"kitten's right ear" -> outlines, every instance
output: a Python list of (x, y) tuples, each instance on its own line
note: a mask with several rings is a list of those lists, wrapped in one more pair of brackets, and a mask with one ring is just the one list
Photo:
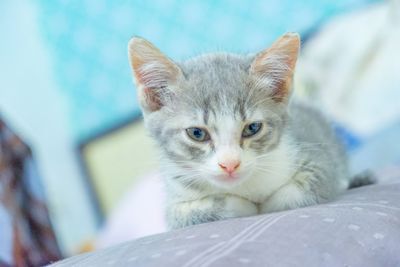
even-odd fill
[(167, 95), (168, 86), (176, 84), (179, 78), (183, 76), (181, 70), (174, 62), (164, 55), (163, 55), (161, 51), (148, 41), (138, 37), (134, 37), (129, 41), (128, 50), (129, 59), (132, 70), (138, 89), (138, 94), (141, 105), (144, 111), (152, 112), (160, 109), (163, 105), (162, 95)]

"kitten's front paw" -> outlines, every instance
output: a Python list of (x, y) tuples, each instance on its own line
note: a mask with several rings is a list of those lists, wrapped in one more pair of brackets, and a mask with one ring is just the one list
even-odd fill
[(263, 203), (260, 206), (260, 213), (265, 213), (274, 212), (292, 209), (306, 206), (316, 204), (315, 196), (312, 192), (304, 190), (304, 188), (301, 188), (294, 183), (290, 183), (280, 189), (276, 192)]
[(231, 195), (227, 195), (226, 197), (225, 195), (225, 205), (224, 210), (225, 216), (226, 218), (243, 217), (255, 215), (259, 214), (258, 213), (258, 206), (254, 203), (250, 201), (243, 198)]
[(258, 214), (258, 209), (257, 205), (243, 198), (231, 195), (218, 195), (216, 196), (210, 196), (198, 200), (176, 203), (168, 207), (167, 212), (167, 217), (168, 225), (173, 229), (181, 228), (187, 226), (208, 222), (231, 218), (249, 216)]

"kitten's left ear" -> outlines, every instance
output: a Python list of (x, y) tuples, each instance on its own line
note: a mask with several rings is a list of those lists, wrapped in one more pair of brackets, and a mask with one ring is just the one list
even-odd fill
[(290, 96), (293, 76), (294, 71), (300, 47), (300, 36), (296, 33), (287, 33), (276, 41), (267, 49), (259, 53), (255, 58), (250, 67), (250, 73), (254, 76), (262, 86), (268, 87), (268, 89), (272, 90), (271, 95), (276, 102), (286, 102)]

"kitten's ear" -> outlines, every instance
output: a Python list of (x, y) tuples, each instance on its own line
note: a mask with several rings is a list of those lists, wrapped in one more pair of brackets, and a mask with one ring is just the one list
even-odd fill
[(300, 47), (300, 36), (296, 33), (287, 33), (276, 41), (267, 49), (259, 53), (255, 58), (250, 67), (250, 73), (255, 76), (258, 82), (272, 90), (271, 95), (276, 102), (286, 102), (290, 96), (293, 76), (294, 71)]
[(181, 69), (171, 60), (167, 57), (157, 48), (147, 40), (138, 37), (134, 37), (129, 41), (128, 50), (129, 59), (132, 70), (138, 89), (138, 94), (141, 106), (146, 111), (150, 112), (158, 110), (163, 106), (162, 96), (168, 95), (169, 86), (175, 85), (180, 78), (183, 77)]

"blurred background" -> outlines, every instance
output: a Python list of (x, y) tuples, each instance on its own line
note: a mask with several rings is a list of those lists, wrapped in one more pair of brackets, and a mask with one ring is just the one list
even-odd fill
[(137, 35), (148, 39), (177, 62), (202, 53), (217, 51), (247, 53), (260, 51), (285, 32), (296, 31), (302, 35), (303, 47), (296, 75), (296, 96), (317, 106), (330, 116), (351, 157), (351, 167), (353, 174), (368, 168), (388, 178), (399, 173), (400, 157), (400, 51), (400, 1), (356, 0), (313, 0), (299, 1), (281, 0), (259, 1), (193, 1), (171, 0), (139, 1), (60, 0), (56, 1), (4, 1), (0, 2), (0, 159), (0, 264), (39, 265), (51, 260), (107, 246), (142, 236), (165, 231), (162, 217), (162, 184), (157, 174), (157, 159), (156, 150), (144, 131), (127, 56), (127, 43), (132, 36)]

